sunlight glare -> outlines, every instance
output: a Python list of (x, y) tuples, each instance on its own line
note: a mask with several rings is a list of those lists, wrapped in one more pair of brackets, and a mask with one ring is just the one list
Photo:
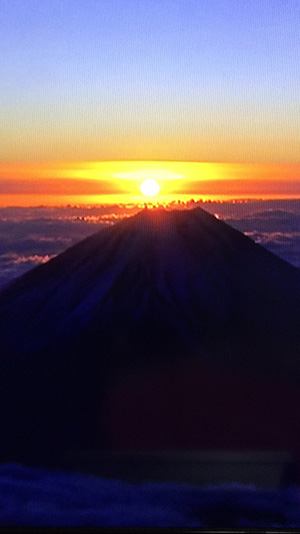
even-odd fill
[(145, 179), (140, 186), (140, 191), (141, 191), (143, 195), (152, 197), (158, 194), (160, 190), (160, 186), (156, 180), (152, 179), (148, 178), (150, 179)]

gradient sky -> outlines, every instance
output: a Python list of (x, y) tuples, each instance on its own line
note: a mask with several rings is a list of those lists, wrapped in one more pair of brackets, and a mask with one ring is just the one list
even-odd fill
[(43, 162), (137, 160), (260, 163), (280, 163), (288, 164), (300, 162), (300, 2), (296, 0), (0, 0), (1, 69), (0, 86), (1, 103), (0, 160), (5, 165)]
[(300, 79), (300, 4), (297, 0), (108, 0), (0, 0), (1, 68), (1, 161), (66, 160), (113, 160), (117, 159), (217, 161), (270, 161), (291, 162), (300, 161), (299, 143), (300, 127), (299, 99)]

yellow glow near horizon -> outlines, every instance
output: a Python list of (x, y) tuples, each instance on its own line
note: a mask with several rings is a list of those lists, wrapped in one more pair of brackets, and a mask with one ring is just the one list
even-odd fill
[[(146, 168), (141, 170), (137, 170), (121, 173), (115, 174), (116, 178), (137, 180), (144, 179), (153, 179), (158, 181), (175, 180), (179, 179), (184, 178), (184, 174), (179, 174), (166, 169), (152, 169)], [(145, 165), (149, 166), (149, 162), (145, 162)]]
[(283, 179), (300, 180), (300, 163), (287, 164), (283, 163), (242, 163), (220, 162), (193, 162), (171, 161), (75, 161), (59, 162), (25, 163), (0, 163), (1, 179), (30, 180), (34, 179), (45, 180), (50, 178), (60, 180), (113, 180), (119, 183), (130, 180), (137, 183), (144, 179), (149, 178), (155, 179), (160, 183), (188, 181), (201, 181), (255, 178), (265, 180)]
[(123, 202), (146, 202), (140, 187), (144, 180), (154, 180), (159, 184), (160, 190), (157, 199), (162, 202), (202, 198), (274, 198), (287, 197), (291, 198), (300, 196), (300, 164), (232, 163), (209, 162), (151, 161), (75, 161), (71, 162), (58, 162), (23, 164), (0, 163), (0, 205), (21, 205), (55, 203), (55, 196), (62, 203), (68, 199), (77, 197), (79, 204), (83, 198), (85, 203), (91, 201), (114, 203)]

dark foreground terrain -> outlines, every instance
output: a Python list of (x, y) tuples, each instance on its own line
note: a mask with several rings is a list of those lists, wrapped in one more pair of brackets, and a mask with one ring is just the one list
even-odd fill
[(33, 464), (56, 463), (64, 451), (80, 449), (126, 450), (155, 449), (172, 449), (287, 450), (300, 457), (299, 403), (300, 399), (300, 271), (254, 243), (248, 238), (198, 207), (187, 211), (146, 210), (84, 240), (45, 264), (34, 269), (12, 283), (0, 296), (0, 323), (1, 367), (4, 386), (1, 391), (1, 461), (22, 461)]

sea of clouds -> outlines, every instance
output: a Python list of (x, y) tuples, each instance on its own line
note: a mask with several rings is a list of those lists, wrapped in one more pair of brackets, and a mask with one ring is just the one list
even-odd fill
[(273, 489), (264, 489), (236, 484), (226, 484), (206, 486), (196, 486), (185, 484), (147, 482), (136, 484), (113, 480), (107, 480), (82, 474), (27, 467), (16, 464), (0, 464), (0, 526), (27, 526), (62, 527), (89, 526), (110, 527), (241, 527), (296, 528), (300, 526), (299, 487), (290, 486)]
[[(0, 288), (5, 286), (11, 281), (37, 265), (44, 263), (74, 244), (97, 231), (114, 224), (124, 217), (132, 216), (140, 210), (142, 206), (111, 205), (113, 206), (81, 206), (21, 208), (0, 208)], [(259, 201), (216, 203), (199, 203), (201, 207), (218, 217), (242, 232), (253, 240), (300, 269), (300, 201), (296, 200), (289, 201)], [(187, 205), (182, 204), (172, 205), (178, 209), (191, 209), (197, 205), (192, 203)]]

